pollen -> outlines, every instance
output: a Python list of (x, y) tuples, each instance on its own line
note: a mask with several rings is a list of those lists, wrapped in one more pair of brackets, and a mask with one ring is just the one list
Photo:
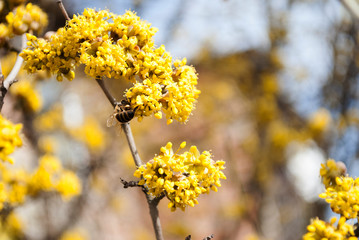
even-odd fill
[[(160, 154), (154, 157), (150, 162), (139, 167), (134, 174), (135, 177), (144, 178), (139, 184), (147, 186), (151, 195), (158, 196), (164, 193), (170, 201), (168, 206), (173, 212), (178, 208), (184, 211), (187, 206), (192, 207), (199, 203), (197, 199), (201, 193), (208, 193), (211, 191), (218, 191), (217, 187), (221, 187), (220, 180), (226, 178), (222, 171), (224, 168), (224, 161), (214, 161), (209, 151), (199, 152), (197, 147), (193, 146), (187, 151), (181, 154), (172, 151), (172, 143), (168, 142), (166, 146), (161, 148)], [(185, 141), (181, 145), (180, 149), (185, 148)]]

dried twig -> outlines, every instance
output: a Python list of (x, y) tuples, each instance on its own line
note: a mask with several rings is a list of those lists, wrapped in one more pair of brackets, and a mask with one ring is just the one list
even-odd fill
[(99, 85), (112, 105), (114, 107), (115, 107), (117, 103), (116, 99), (112, 96), (106, 87), (102, 78), (100, 77), (96, 77), (96, 80)]
[[(214, 234), (212, 234), (209, 236), (202, 239), (204, 240), (209, 240), (214, 238)], [(191, 235), (189, 235), (184, 239), (187, 240), (191, 240), (191, 238), (192, 240)]]
[(140, 182), (138, 181), (125, 181), (124, 179), (120, 178), (121, 183), (124, 185), (124, 188), (135, 187), (142, 187), (142, 185), (137, 184)]
[(61, 11), (63, 15), (67, 21), (71, 20), (69, 17), (67, 12), (62, 2), (62, 0), (57, 0), (57, 4), (58, 4)]

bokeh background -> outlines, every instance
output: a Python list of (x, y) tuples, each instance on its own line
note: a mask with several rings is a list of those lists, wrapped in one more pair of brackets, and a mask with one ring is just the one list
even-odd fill
[[(171, 212), (167, 207), (168, 201), (164, 198), (158, 206), (165, 239), (183, 239), (190, 234), (194, 240), (214, 234), (214, 239), (239, 240), (269, 239), (284, 240), (301, 239), (311, 218), (316, 216), (328, 220), (331, 216), (323, 199), (319, 199), (318, 194), (324, 190), (319, 175), (320, 164), (329, 158), (345, 162), (349, 175), (358, 176), (359, 118), (358, 97), (358, 21), (344, 1), (334, 0), (210, 0), (181, 0), (63, 1), (70, 15), (80, 13), (86, 8), (107, 9), (117, 14), (132, 10), (159, 30), (155, 36), (157, 46), (164, 44), (175, 59), (186, 57), (198, 72), (201, 94), (193, 114), (186, 124), (173, 123), (167, 126), (166, 121), (147, 117), (140, 123), (132, 120), (131, 125), (142, 161), (148, 161), (170, 140), (176, 149), (182, 141), (187, 141), (187, 145), (196, 145), (200, 151), (211, 150), (216, 160), (226, 160), (226, 178), (218, 192), (199, 197), (199, 204), (182, 211)], [(34, 201), (16, 209), (23, 221), (27, 239), (50, 239), (57, 234), (72, 230), (79, 232), (88, 239), (154, 239), (148, 207), (142, 192), (136, 188), (124, 189), (119, 179), (132, 180), (135, 167), (123, 133), (115, 127), (107, 128), (106, 122), (113, 109), (94, 79), (87, 78), (79, 67), (75, 80), (60, 82), (43, 74), (31, 76), (40, 79), (34, 86), (42, 104), (36, 111), (28, 109), (29, 105), (14, 92), (8, 96), (3, 110), (10, 119), (24, 124), (24, 146), (15, 153), (16, 164), (31, 167), (42, 152), (50, 151), (60, 157), (64, 165), (76, 171), (83, 183), (83, 193), (77, 198), (64, 203), (58, 195), (51, 196), (45, 201)], [(49, 31), (64, 26), (65, 21), (54, 0), (35, 1), (49, 14)], [(125, 81), (107, 79), (106, 83), (113, 95), (119, 100), (128, 86)], [(3, 68), (11, 60), (2, 59)], [(21, 78), (29, 78), (24, 74)]]

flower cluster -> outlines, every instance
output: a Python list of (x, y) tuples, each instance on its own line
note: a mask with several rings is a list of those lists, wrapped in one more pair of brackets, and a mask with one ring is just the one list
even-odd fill
[(346, 168), (343, 162), (336, 162), (332, 159), (329, 159), (326, 163), (322, 165), (320, 172), (323, 182), (326, 188), (326, 192), (320, 194), (318, 197), (325, 198), (327, 203), (329, 203), (333, 212), (340, 214), (340, 218), (338, 222), (337, 226), (333, 226), (337, 219), (334, 218), (328, 223), (318, 219), (313, 219), (311, 223), (307, 228), (308, 232), (303, 236), (303, 240), (329, 239), (348, 240), (356, 240), (357, 237), (351, 224), (346, 222), (348, 219), (357, 218), (359, 210), (359, 178), (355, 179), (345, 176)]
[(325, 132), (329, 127), (332, 121), (331, 116), (328, 110), (324, 109), (320, 109), (312, 115), (309, 121), (309, 127), (313, 132), (314, 133), (319, 134)]
[(325, 198), (328, 203), (330, 204), (332, 211), (348, 218), (355, 218), (358, 216), (359, 208), (359, 178), (354, 179), (350, 177), (340, 177), (342, 178), (336, 177), (336, 186), (326, 188), (326, 192), (319, 195), (321, 198)]
[(13, 163), (13, 159), (9, 157), (10, 154), (14, 152), (15, 148), (18, 147), (22, 145), (22, 141), (19, 135), (20, 130), (21, 130), (22, 126), (23, 125), (19, 124), (14, 125), (9, 121), (4, 118), (0, 115), (0, 159), (4, 161), (9, 161), (7, 162)]
[(38, 168), (32, 173), (22, 169), (10, 169), (1, 164), (0, 165), (0, 211), (7, 204), (13, 206), (15, 206), (23, 203), (28, 195), (35, 197), (41, 192), (47, 192), (52, 191), (57, 192), (66, 200), (80, 193), (81, 191), (81, 186), (80, 181), (75, 174), (71, 171), (63, 169), (60, 162), (56, 157), (49, 155), (45, 155), (40, 160)]
[(318, 240), (325, 239), (332, 240), (330, 239), (341, 240), (357, 240), (357, 238), (354, 234), (353, 226), (346, 223), (346, 221), (345, 217), (341, 217), (336, 227), (334, 224), (336, 222), (336, 218), (332, 218), (330, 222), (331, 223), (328, 223), (318, 219), (313, 219), (310, 225), (307, 227), (308, 233), (305, 234), (302, 239), (305, 240)]
[(0, 164), (0, 171), (1, 175), (0, 184), (0, 209), (3, 209), (4, 205), (7, 204), (14, 206), (21, 204), (25, 201), (27, 193), (27, 188), (28, 174), (25, 170), (21, 169), (9, 169), (2, 164)]
[[(178, 208), (185, 210), (186, 206), (193, 206), (198, 203), (197, 199), (200, 194), (210, 192), (210, 190), (217, 191), (217, 187), (221, 187), (220, 179), (227, 179), (222, 171), (224, 168), (224, 161), (213, 161), (210, 152), (204, 151), (201, 155), (196, 146), (191, 146), (190, 150), (182, 154), (174, 153), (172, 149), (172, 143), (168, 142), (166, 146), (161, 148), (161, 153), (145, 164), (141, 166), (135, 171), (134, 176), (141, 178), (139, 184), (147, 187), (149, 194), (158, 197), (164, 194), (170, 201), (168, 206), (173, 212)], [(184, 148), (187, 143), (183, 142), (180, 147), (180, 149)]]
[(38, 168), (30, 177), (28, 185), (28, 190), (30, 195), (35, 195), (42, 191), (48, 192), (49, 191), (55, 191), (60, 193), (65, 200), (69, 199), (74, 196), (78, 195), (81, 191), (81, 185), (80, 181), (77, 176), (73, 172), (69, 170), (63, 169), (61, 163), (55, 156), (49, 155), (45, 155), (40, 159)]
[(11, 212), (8, 216), (1, 221), (0, 226), (1, 238), (4, 239), (24, 239), (24, 234), (23, 232), (24, 228), (23, 224), (18, 216), (13, 212)]
[(71, 135), (76, 139), (84, 143), (85, 143), (89, 150), (90, 150), (94, 153), (98, 153), (102, 151), (106, 145), (106, 137), (104, 132), (101, 128), (98, 122), (94, 119), (90, 117), (86, 117), (83, 125), (82, 125), (78, 127), (71, 128), (68, 130)]
[(196, 88), (197, 82), (197, 75), (194, 68), (186, 65), (186, 59), (172, 63), (172, 58), (163, 45), (157, 48), (154, 45), (153, 37), (157, 29), (139, 18), (135, 13), (128, 11), (123, 15), (117, 15), (104, 10), (98, 11), (86, 8), (82, 15), (75, 16), (68, 22), (66, 27), (58, 30), (56, 34), (52, 35), (49, 40), (40, 39), (28, 33), (28, 47), (21, 55), (25, 60), (25, 69), (31, 73), (41, 70), (45, 70), (57, 76), (57, 80), (61, 81), (65, 77), (70, 80), (74, 79), (75, 75), (74, 71), (76, 66), (80, 64), (85, 64), (85, 73), (91, 77), (101, 79), (105, 77), (118, 79), (123, 78), (134, 84), (126, 91), (125, 95), (131, 105), (132, 109), (136, 109), (135, 115), (140, 120), (145, 116), (153, 115), (158, 118), (162, 118), (161, 109), (165, 113), (169, 124), (174, 120), (185, 123), (194, 108), (194, 104), (200, 93)]
[(78, 229), (72, 229), (74, 230), (67, 231), (63, 234), (59, 240), (84, 240), (89, 239), (86, 234), (82, 231)]
[(325, 164), (321, 164), (320, 175), (322, 177), (322, 181), (325, 187), (327, 188), (331, 186), (335, 186), (336, 184), (336, 178), (339, 177), (344, 176), (344, 175), (346, 172), (346, 167), (343, 162), (336, 162), (332, 159), (328, 159)]
[(3, 37), (3, 35), (6, 31), (6, 35), (10, 37), (15, 34), (16, 35), (20, 35), (29, 32), (40, 32), (47, 26), (48, 22), (47, 16), (38, 6), (28, 3), (26, 6), (22, 5), (18, 6), (11, 12), (6, 16), (7, 25), (1, 24), (2, 34), (0, 36)]
[(30, 113), (37, 112), (41, 109), (42, 105), (42, 98), (41, 98), (39, 93), (36, 91), (33, 83), (27, 80), (23, 79), (23, 80), (15, 84), (14, 83), (10, 89), (10, 92), (15, 96), (16, 96), (20, 103), (24, 108), (25, 111)]

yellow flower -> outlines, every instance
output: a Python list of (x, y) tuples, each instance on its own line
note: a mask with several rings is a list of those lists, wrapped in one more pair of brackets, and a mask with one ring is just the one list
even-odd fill
[(5, 24), (1, 23), (0, 26), (0, 46), (4, 46), (2, 45), (5, 44), (10, 35), (10, 32), (8, 28)]
[(311, 116), (309, 123), (309, 127), (314, 133), (318, 134), (323, 132), (327, 130), (328, 129), (331, 122), (331, 116), (328, 110), (324, 109), (320, 109)]
[(337, 226), (334, 226), (335, 221), (336, 223), (336, 218), (332, 218), (330, 222), (331, 223), (328, 223), (318, 219), (313, 219), (310, 224), (307, 228), (308, 232), (304, 235), (302, 239), (305, 240), (321, 240), (325, 239), (332, 240), (330, 239), (341, 240), (357, 240), (357, 237), (355, 237), (352, 225), (346, 223), (346, 219), (342, 216), (339, 221)]
[(35, 126), (37, 130), (42, 131), (52, 131), (57, 130), (63, 126), (63, 122), (62, 117), (63, 119), (62, 106), (60, 105), (55, 105), (48, 111), (38, 116), (35, 120)]
[(0, 157), (3, 161), (7, 161), (11, 163), (13, 163), (13, 159), (9, 157), (10, 154), (14, 152), (15, 148), (20, 146), (22, 145), (22, 141), (19, 135), (20, 130), (21, 130), (22, 126), (23, 125), (19, 124), (14, 125), (9, 121), (4, 118), (0, 115)]
[(40, 32), (47, 26), (48, 22), (47, 15), (37, 6), (29, 3), (25, 6), (21, 5), (14, 9), (14, 11), (9, 13), (6, 17), (7, 22), (9, 31), (14, 34), (19, 35), (26, 33), (31, 31)]
[(88, 117), (87, 117), (83, 125), (79, 127), (72, 129), (69, 130), (71, 135), (75, 138), (85, 143), (91, 151), (96, 152), (98, 152), (104, 149), (106, 143), (106, 139), (104, 131), (101, 128), (99, 124), (95, 119)]
[(104, 10), (98, 11), (91, 9), (85, 9), (82, 15), (75, 16), (68, 22), (66, 27), (59, 29), (48, 41), (28, 34), (28, 47), (21, 54), (25, 61), (25, 68), (30, 74), (40, 70), (45, 70), (56, 75), (57, 80), (62, 81), (63, 77), (73, 81), (75, 67), (81, 64), (85, 64), (85, 73), (89, 76), (95, 78), (109, 78), (124, 79), (134, 84), (125, 93), (126, 98), (130, 102), (132, 109), (136, 109), (135, 116), (140, 120), (145, 117), (154, 115), (158, 119), (162, 118), (161, 110), (165, 113), (168, 124), (175, 120), (185, 123), (195, 107), (200, 91), (196, 88), (198, 77), (194, 67), (186, 65), (187, 59), (179, 60), (172, 62), (172, 58), (163, 45), (157, 48), (154, 45), (153, 37), (157, 29), (139, 18), (134, 12), (128, 11), (123, 15), (117, 15)]
[[(165, 194), (170, 201), (168, 206), (173, 212), (178, 207), (185, 211), (186, 206), (193, 206), (198, 203), (197, 199), (200, 194), (210, 192), (210, 190), (217, 191), (217, 187), (221, 187), (220, 179), (227, 179), (222, 171), (224, 168), (224, 161), (213, 161), (210, 152), (204, 151), (201, 155), (195, 146), (191, 146), (189, 151), (182, 154), (173, 153), (172, 147), (172, 143), (168, 142), (166, 146), (161, 148), (161, 153), (145, 164), (141, 166), (135, 171), (134, 176), (142, 179), (139, 184), (147, 187), (150, 194), (157, 197)], [(180, 149), (184, 148), (186, 144), (182, 142)]]
[(74, 173), (68, 170), (64, 170), (59, 159), (54, 156), (50, 155), (45, 155), (40, 159), (38, 168), (35, 171), (30, 178), (28, 182), (29, 193), (33, 196), (36, 196), (39, 192), (43, 191), (47, 192), (51, 191), (55, 191), (59, 192), (64, 199), (67, 200), (81, 193), (81, 185), (80, 181)]
[(75, 196), (81, 193), (81, 185), (80, 181), (76, 175), (73, 172), (69, 171), (63, 171), (60, 176), (56, 185), (55, 188), (61, 195), (65, 200), (68, 200), (74, 196)]
[(35, 90), (34, 86), (31, 82), (26, 80), (25, 80), (20, 81), (20, 82), (13, 84), (11, 88), (10, 87), (10, 92), (17, 97), (20, 102), (28, 112), (37, 112), (41, 109), (42, 105), (42, 99), (38, 92)]
[(333, 212), (340, 214), (348, 219), (351, 218), (355, 218), (358, 216), (359, 208), (359, 178), (354, 179), (350, 177), (336, 177), (336, 185), (327, 188), (325, 193), (318, 195), (322, 198), (325, 198), (326, 202), (328, 202)]
[(24, 238), (23, 233), (23, 224), (18, 217), (14, 212), (11, 212), (7, 217), (3, 219), (3, 220), (0, 224), (0, 238), (3, 239), (22, 239)]
[(336, 184), (336, 178), (339, 177), (344, 176), (344, 175), (346, 172), (346, 167), (344, 163), (342, 162), (336, 162), (332, 159), (328, 159), (325, 164), (321, 164), (320, 175), (322, 177), (322, 181), (326, 188), (330, 187), (331, 186), (335, 186)]
[(61, 236), (60, 240), (84, 240), (88, 239), (88, 238), (84, 232), (79, 230), (71, 230), (66, 232)]

